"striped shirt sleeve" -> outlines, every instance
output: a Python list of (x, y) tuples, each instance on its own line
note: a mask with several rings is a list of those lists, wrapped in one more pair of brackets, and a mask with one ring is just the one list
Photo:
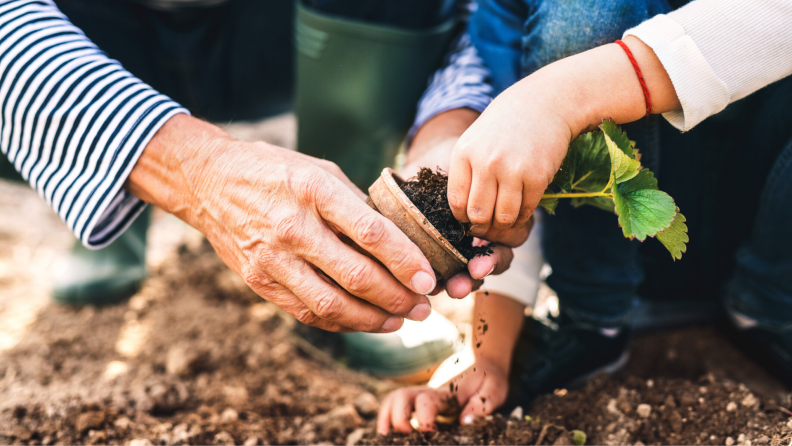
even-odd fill
[(0, 149), (14, 166), (86, 246), (96, 249), (105, 246), (126, 229), (146, 205), (121, 187), (150, 139), (169, 118), (178, 113), (188, 113), (179, 104), (160, 94), (122, 68), (118, 62), (109, 58), (63, 15), (50, 0), (0, 0)]
[(427, 121), (436, 115), (445, 111), (458, 108), (468, 108), (481, 112), (488, 106), (492, 99), (494, 90), (490, 83), (490, 73), (471, 42), (469, 34), (465, 33), (456, 39), (443, 67), (435, 72), (427, 89), (420, 100), (416, 117), (407, 139), (408, 143), (420, 127)]

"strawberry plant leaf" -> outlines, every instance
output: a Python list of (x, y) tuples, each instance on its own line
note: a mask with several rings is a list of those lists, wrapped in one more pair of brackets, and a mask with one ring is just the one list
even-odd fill
[(643, 189), (649, 189), (658, 190), (657, 180), (652, 172), (647, 169), (642, 169), (634, 178), (629, 181), (622, 184), (620, 189), (625, 192)]
[[(605, 140), (611, 160), (612, 166), (612, 173), (615, 184), (619, 184), (630, 180), (637, 175), (641, 168), (640, 162), (632, 158), (628, 155), (605, 133)], [(632, 152), (629, 148), (629, 141), (628, 144), (628, 149)]]
[(572, 141), (561, 167), (551, 183), (563, 193), (579, 192), (600, 192), (606, 187), (609, 180), (611, 160), (602, 132), (590, 132), (581, 135)]
[(543, 196), (539, 204), (553, 214), (560, 198), (569, 198), (573, 207), (588, 205), (616, 213), (625, 237), (642, 241), (649, 237), (657, 237), (669, 251), (674, 259), (679, 259), (685, 250), (688, 239), (685, 219), (669, 195), (659, 190), (654, 174), (640, 165), (641, 155), (635, 144), (616, 123), (609, 119), (603, 121), (600, 130), (581, 135), (571, 143), (561, 167)]
[(558, 199), (556, 198), (544, 198), (540, 200), (539, 205), (540, 206), (547, 210), (547, 212), (551, 215), (555, 213), (555, 210), (558, 204)]
[(664, 192), (654, 189), (637, 189), (620, 185), (613, 185), (613, 199), (616, 212), (619, 217), (619, 223), (626, 238), (636, 238), (642, 241), (648, 236), (654, 236), (659, 232), (670, 226), (676, 214), (676, 207), (672, 198)]
[(599, 127), (603, 133), (609, 137), (611, 141), (631, 159), (635, 159), (634, 149), (635, 143), (629, 139), (624, 131), (611, 119), (606, 119)]
[(677, 207), (677, 214), (671, 226), (665, 229), (664, 231), (657, 233), (657, 238), (669, 251), (674, 259), (674, 260), (681, 259), (682, 253), (686, 252), (686, 244), (689, 240), (685, 223), (686, 219), (679, 211)]

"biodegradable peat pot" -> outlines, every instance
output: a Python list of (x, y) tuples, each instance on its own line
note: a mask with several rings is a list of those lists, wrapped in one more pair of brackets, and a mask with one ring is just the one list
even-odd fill
[(431, 265), (441, 279), (446, 279), (465, 268), (468, 262), (439, 232), (424, 216), (403, 192), (399, 186), (405, 182), (396, 172), (389, 168), (385, 168), (378, 179), (369, 187), (368, 205), (393, 222), (417, 245), (429, 261)]

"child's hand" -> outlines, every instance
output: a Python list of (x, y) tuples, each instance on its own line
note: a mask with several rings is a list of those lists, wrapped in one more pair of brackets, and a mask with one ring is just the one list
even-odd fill
[(549, 107), (543, 107), (541, 101), (524, 100), (526, 95), (519, 91), (522, 87), (519, 82), (495, 99), (479, 118), (459, 139), (454, 149), (449, 174), (449, 203), (456, 219), (474, 224), (470, 234), (481, 237), (496, 230), (503, 231), (524, 226), (532, 214), (561, 164), (571, 139), (570, 126)]
[(420, 431), (437, 431), (436, 416), (454, 412), (460, 406), (464, 407), (459, 415), (461, 424), (471, 424), (475, 418), (488, 415), (505, 402), (508, 390), (508, 373), (500, 367), (480, 358), (475, 364), (438, 389), (433, 389), (423, 386), (399, 389), (390, 393), (383, 402), (378, 416), (377, 433), (386, 435), (392, 427), (397, 431), (408, 434), (412, 429), (410, 421), (414, 410)]
[[(437, 167), (448, 172), (455, 145), (463, 133), (479, 116), (479, 113), (469, 109), (462, 108), (447, 111), (439, 114), (428, 121), (417, 131), (407, 154), (407, 164), (400, 174), (406, 179), (418, 173), (420, 167)], [(468, 263), (468, 269), (457, 274), (444, 283), (439, 283), (432, 294), (436, 294), (445, 289), (451, 298), (463, 298), (479, 288), (486, 276), (499, 274), (507, 270), (513, 257), (512, 248), (522, 245), (527, 239), (533, 222), (529, 222), (521, 228), (505, 230), (491, 230), (484, 234), (477, 234), (481, 240), (492, 242), (493, 255), (487, 256), (477, 256)]]
[[(499, 95), (464, 133), (456, 144), (449, 172), (449, 202), (456, 219), (480, 226), (471, 234), (478, 237), (489, 228), (503, 229), (522, 226), (534, 211), (544, 191), (560, 167), (572, 139), (581, 133), (593, 129), (608, 117), (619, 123), (633, 122), (646, 114), (646, 101), (632, 65), (618, 44), (608, 44), (554, 62), (522, 79)], [(628, 36), (623, 41), (629, 46), (642, 70), (652, 101), (654, 113), (662, 113), (682, 108), (670, 77), (652, 49), (634, 36)]]

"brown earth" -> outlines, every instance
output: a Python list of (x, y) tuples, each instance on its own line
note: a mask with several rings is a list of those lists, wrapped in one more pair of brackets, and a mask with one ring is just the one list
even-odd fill
[(590, 444), (726, 444), (729, 437), (737, 444), (789, 444), (792, 434), (787, 402), (731, 381), (726, 375), (735, 372), (705, 358), (710, 350), (734, 368), (761, 376), (761, 371), (742, 357), (712, 328), (696, 328), (644, 337), (635, 341), (633, 360), (620, 377), (592, 379), (583, 389), (556, 392), (541, 399), (526, 413), (538, 421), (508, 420), (498, 416), (471, 427), (451, 427), (438, 434), (382, 437), (371, 436), (376, 400), (394, 385), (348, 370), (294, 334), (295, 322), (251, 293), (217, 258), (207, 244), (181, 248), (179, 256), (163, 264), (141, 292), (126, 305), (103, 308), (70, 309), (54, 305), (45, 305), (18, 344), (0, 355), (0, 443), (70, 443), (153, 444), (190, 443), (347, 443), (352, 434), (367, 444), (523, 443), (564, 444), (569, 431), (576, 429), (586, 432)]
[(736, 349), (713, 327), (697, 327), (643, 336), (634, 341), (631, 360), (624, 371), (613, 378), (598, 377), (579, 389), (559, 389), (523, 411), (531, 420), (496, 417), (480, 420), (472, 427), (444, 426), (439, 433), (377, 437), (372, 433), (378, 400), (397, 385), (352, 371), (327, 353), (337, 351), (337, 338), (307, 329), (249, 291), (200, 238), (171, 236), (168, 229), (179, 225), (157, 214), (153, 232), (152, 277), (141, 291), (127, 303), (109, 307), (66, 308), (48, 302), (48, 273), (72, 241), (69, 234), (29, 187), (0, 182), (0, 444), (278, 444), (473, 443), (570, 444), (573, 429), (586, 433), (588, 444), (792, 444), (792, 395)]

